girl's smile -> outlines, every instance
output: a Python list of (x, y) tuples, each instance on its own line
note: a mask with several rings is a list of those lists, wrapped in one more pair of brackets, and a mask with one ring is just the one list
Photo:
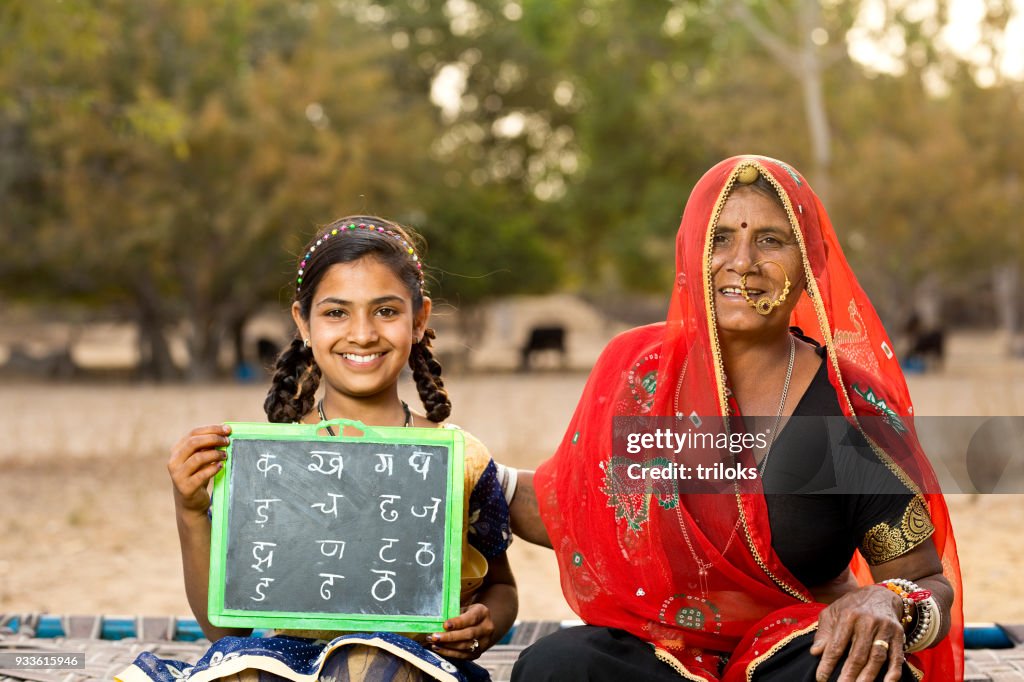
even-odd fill
[(407, 287), (386, 264), (371, 256), (353, 262), (333, 264), (322, 276), (314, 293), (308, 324), (295, 310), (296, 322), (310, 343), (316, 363), (322, 372), (328, 389), (327, 405), (333, 402), (330, 394), (336, 392), (349, 397), (397, 397), (397, 380), (408, 361), (412, 346), (423, 332), (429, 312), (429, 300), (416, 312)]

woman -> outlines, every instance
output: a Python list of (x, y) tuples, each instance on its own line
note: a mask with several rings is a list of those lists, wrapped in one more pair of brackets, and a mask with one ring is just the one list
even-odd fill
[[(909, 395), (890, 342), (847, 263), (823, 207), (804, 179), (791, 167), (771, 158), (747, 156), (723, 160), (700, 179), (688, 202), (677, 238), (677, 276), (667, 322), (629, 331), (612, 341), (595, 367), (559, 451), (531, 477), (523, 471), (512, 507), (513, 529), (527, 539), (555, 547), (564, 594), (587, 626), (560, 631), (523, 652), (513, 678), (522, 680), (625, 679), (758, 680), (962, 680), (962, 624), (959, 571), (946, 507), (913, 430)], [(689, 429), (767, 435), (760, 441), (747, 441), (740, 453), (717, 450), (717, 460), (758, 474), (755, 484), (718, 483), (728, 494), (689, 494), (679, 481), (635, 483), (635, 474), (645, 466), (710, 464), (709, 451), (691, 448), (656, 460), (624, 457), (612, 431), (630, 427), (619, 416), (670, 416), (679, 434)], [(767, 428), (752, 429), (750, 415), (767, 417)], [(811, 494), (826, 488), (854, 494)]]

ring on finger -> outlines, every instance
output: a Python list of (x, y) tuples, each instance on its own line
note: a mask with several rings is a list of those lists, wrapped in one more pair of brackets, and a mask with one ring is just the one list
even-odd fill
[(888, 651), (890, 647), (890, 643), (887, 641), (881, 639), (877, 639), (873, 641), (872, 646), (877, 646), (881, 647), (885, 650)]
[(478, 649), (480, 644), (478, 640), (479, 639), (474, 638), (471, 645), (469, 649), (470, 652), (474, 652)]

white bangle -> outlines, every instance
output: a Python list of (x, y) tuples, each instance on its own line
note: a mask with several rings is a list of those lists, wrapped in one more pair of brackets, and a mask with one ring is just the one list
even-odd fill
[(941, 612), (934, 597), (929, 597), (917, 603), (917, 615), (918, 621), (914, 630), (908, 638), (905, 649), (908, 653), (920, 651), (929, 647), (937, 641), (941, 626)]
[(495, 461), (495, 465), (497, 472), (497, 477), (507, 504), (511, 504), (513, 498), (517, 487), (518, 479), (518, 470), (513, 467), (508, 467)]

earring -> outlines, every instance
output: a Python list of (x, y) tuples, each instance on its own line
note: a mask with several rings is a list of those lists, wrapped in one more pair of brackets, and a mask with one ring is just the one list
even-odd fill
[(305, 348), (310, 348), (310, 342), (309, 338), (305, 338), (307, 339), (304, 339), (303, 344)]
[(755, 263), (753, 267), (763, 264), (771, 263), (779, 267), (783, 272), (785, 279), (784, 287), (779, 297), (774, 301), (766, 296), (755, 301), (751, 299), (746, 287), (746, 279), (749, 273), (744, 273), (740, 279), (740, 288), (743, 296), (747, 303), (763, 316), (766, 316), (785, 301), (790, 291), (791, 283), (783, 266), (775, 261), (766, 260)]

